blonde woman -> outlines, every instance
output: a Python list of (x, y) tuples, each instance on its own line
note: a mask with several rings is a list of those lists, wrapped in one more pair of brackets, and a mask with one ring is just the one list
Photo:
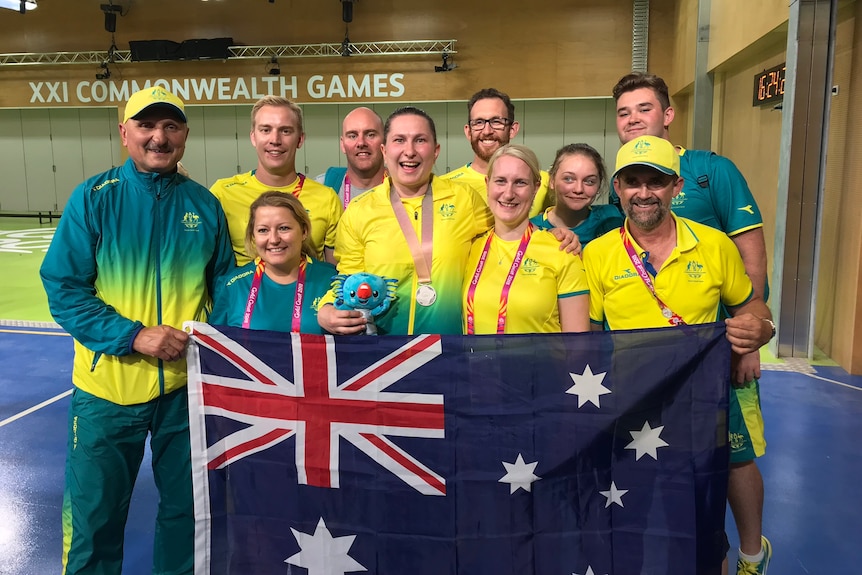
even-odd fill
[(541, 182), (541, 174), (537, 157), (528, 147), (510, 144), (500, 148), (490, 159), (487, 180), (488, 204), (494, 217), (494, 228), (473, 243), (468, 262), (463, 291), (463, 322), (465, 334), (478, 334), (580, 332), (589, 330), (589, 302), (587, 282), (581, 258), (559, 250), (559, 243), (549, 231), (537, 229), (529, 220), (529, 211)]

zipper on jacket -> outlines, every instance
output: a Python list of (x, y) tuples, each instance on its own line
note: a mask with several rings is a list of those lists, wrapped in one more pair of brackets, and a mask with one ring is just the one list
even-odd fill
[(100, 352), (95, 352), (90, 371), (93, 372), (95, 369), (98, 362), (102, 355), (102, 353)]
[[(155, 245), (156, 251), (155, 256), (156, 272), (157, 321), (158, 326), (162, 324), (162, 297), (161, 274), (161, 251), (162, 219), (161, 206), (163, 178), (157, 174), (152, 181), (156, 184), (156, 211), (155, 218), (156, 226)], [(159, 358), (158, 363), (159, 389), (159, 396), (165, 395), (164, 367), (163, 361)]]

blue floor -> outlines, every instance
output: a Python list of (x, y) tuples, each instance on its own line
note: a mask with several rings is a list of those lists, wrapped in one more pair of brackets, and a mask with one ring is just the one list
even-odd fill
[[(848, 375), (839, 368), (816, 368), (816, 375), (765, 370), (761, 383), (763, 410), (767, 428), (768, 453), (759, 463), (766, 485), (764, 532), (772, 541), (774, 553), (769, 573), (775, 575), (851, 574), (861, 572), (862, 494), (857, 486), (862, 475), (862, 377)], [(68, 336), (26, 333), (45, 330), (19, 330), (0, 328), (0, 493), (0, 575), (44, 575), (59, 572), (62, 536), (60, 524), (68, 399), (72, 342)], [(125, 575), (142, 575), (151, 573), (152, 539), (157, 497), (147, 456), (133, 498), (126, 535)], [(57, 400), (23, 416), (15, 417), (52, 397)], [(734, 550), (737, 545), (732, 521), (728, 515), (728, 530)]]

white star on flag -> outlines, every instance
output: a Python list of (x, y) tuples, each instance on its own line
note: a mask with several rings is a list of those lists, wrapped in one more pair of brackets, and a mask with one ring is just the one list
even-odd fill
[(623, 490), (617, 489), (614, 482), (612, 481), (609, 491), (600, 491), (600, 494), (607, 498), (605, 508), (610, 507), (614, 503), (618, 504), (620, 507), (624, 507), (622, 500), (622, 496), (626, 494), (630, 490)]
[(585, 403), (589, 402), (593, 403), (596, 407), (600, 407), (600, 396), (612, 392), (601, 384), (607, 372), (593, 374), (589, 365), (587, 365), (583, 373), (579, 374), (571, 373), (569, 374), (575, 384), (566, 391), (566, 394), (578, 395), (578, 408), (582, 407)]
[(526, 463), (520, 453), (514, 463), (501, 462), (507, 472), (498, 482), (510, 484), (510, 495), (521, 488), (528, 492), (531, 492), (531, 484), (535, 481), (541, 479), (533, 473), (538, 463), (539, 462)]
[[(592, 570), (591, 566), (588, 566), (588, 568), (584, 575), (595, 575), (594, 571)], [(578, 575), (580, 574), (574, 573), (571, 575)]]
[(636, 460), (639, 460), (644, 454), (648, 454), (655, 460), (657, 460), (657, 449), (669, 445), (659, 437), (664, 426), (659, 426), (655, 428), (651, 428), (647, 420), (640, 431), (630, 431), (633, 441), (624, 448), (627, 449), (636, 449)]
[(307, 569), (309, 575), (344, 575), (349, 572), (366, 571), (368, 570), (349, 556), (348, 552), (356, 536), (352, 535), (333, 538), (321, 516), (313, 535), (300, 532), (295, 529), (291, 528), (295, 538), (300, 547), (300, 551), (284, 561), (286, 563)]

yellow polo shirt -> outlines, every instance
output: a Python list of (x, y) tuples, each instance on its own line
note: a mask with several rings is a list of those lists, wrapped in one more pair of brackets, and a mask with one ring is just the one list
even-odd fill
[[(753, 289), (736, 246), (724, 233), (698, 223), (672, 215), (676, 223), (677, 245), (653, 279), (656, 293), (671, 310), (681, 316), (688, 325), (719, 321), (721, 304), (733, 307), (744, 304), (753, 296)], [(591, 241), (584, 250), (583, 256), (590, 293), (590, 320), (612, 330), (670, 326), (655, 299), (633, 266), (625, 249), (618, 229)], [(635, 252), (644, 258), (645, 251), (630, 237)], [(628, 231), (628, 219), (625, 224)]]
[[(535, 230), (510, 288), (507, 309), (505, 333), (559, 333), (561, 329), (558, 299), (588, 294), (588, 285), (581, 258), (560, 250), (560, 243), (548, 230)], [(475, 290), (473, 305), (476, 334), (495, 334), (502, 290), (521, 240), (504, 241), (491, 232), (492, 239), (485, 265)], [(486, 235), (473, 242), (464, 282), (464, 333), (466, 333), (467, 295), (473, 276), (487, 240)]]
[[(488, 207), (471, 188), (434, 177), (431, 182), (433, 198), (433, 249), (431, 267), (431, 282), (437, 293), (437, 300), (430, 308), (416, 304), (415, 294), (418, 284), (413, 256), (393, 211), (389, 196), (390, 188), (389, 180), (351, 201), (340, 222), (336, 241), (335, 254), (339, 274), (350, 274), (363, 271), (398, 280), (397, 297), (387, 312), (375, 319), (381, 334), (411, 335), (416, 334), (461, 334), (461, 292), (467, 259), (473, 239), (493, 226), (493, 218)], [(422, 197), (402, 199), (416, 235), (422, 241)]]
[[(232, 244), (238, 266), (242, 266), (252, 260), (245, 248), (245, 236), (249, 218), (249, 210), (252, 203), (264, 192), (273, 191), (296, 194), (299, 178), (288, 186), (282, 187), (267, 186), (257, 179), (254, 170), (249, 172), (218, 180), (213, 185), (210, 190), (219, 200), (226, 215)], [(336, 228), (343, 210), (342, 205), (334, 190), (306, 177), (302, 188), (297, 196), (311, 219), (310, 241), (316, 258), (322, 260), (324, 247), (334, 248)]]

